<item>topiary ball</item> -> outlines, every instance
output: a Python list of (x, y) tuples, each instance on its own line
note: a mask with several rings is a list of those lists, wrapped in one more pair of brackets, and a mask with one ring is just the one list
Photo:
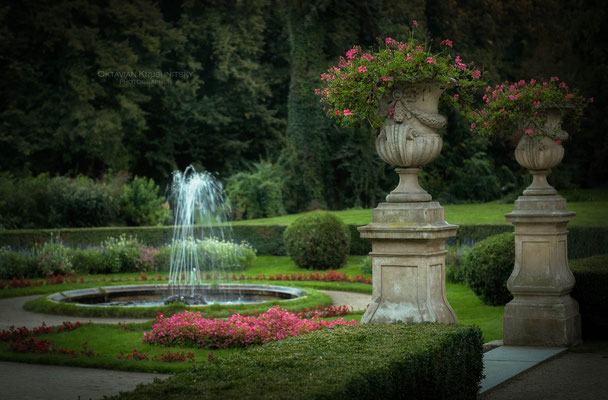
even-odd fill
[(287, 253), (299, 268), (316, 269), (337, 269), (345, 265), (350, 247), (350, 234), (345, 224), (338, 217), (326, 212), (313, 212), (296, 219), (284, 232), (283, 237)]
[(484, 303), (490, 305), (504, 305), (512, 299), (512, 296), (508, 290), (506, 284), (513, 270), (515, 258), (515, 250), (514, 237), (512, 233), (506, 233), (498, 235), (491, 236), (479, 242), (469, 250), (464, 258), (462, 266), (465, 282)]

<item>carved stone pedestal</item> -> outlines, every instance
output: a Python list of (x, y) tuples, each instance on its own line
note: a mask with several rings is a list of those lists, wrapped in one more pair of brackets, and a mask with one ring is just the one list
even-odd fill
[(513, 272), (506, 285), (515, 298), (506, 305), (503, 323), (503, 339), (505, 345), (570, 346), (581, 342), (580, 316), (577, 302), (569, 296), (575, 281), (568, 266), (567, 249), (567, 223), (574, 218), (575, 213), (567, 210), (565, 200), (547, 187), (546, 180), (546, 171), (532, 171), (535, 181), (515, 203), (515, 210), (504, 217), (515, 226), (515, 263)]
[(457, 226), (448, 224), (445, 220), (443, 208), (436, 202), (420, 202), (396, 203), (381, 203), (373, 210), (372, 223), (360, 228), (361, 237), (371, 239), (372, 243), (373, 281), (373, 289), (372, 302), (362, 318), (360, 323), (419, 322), (431, 322), (454, 323), (458, 320), (446, 297), (445, 288), (445, 239), (456, 235)]

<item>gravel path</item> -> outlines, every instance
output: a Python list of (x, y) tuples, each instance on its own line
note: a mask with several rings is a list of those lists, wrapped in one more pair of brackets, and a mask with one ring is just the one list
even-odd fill
[(104, 396), (116, 395), (122, 392), (133, 390), (139, 383), (151, 383), (155, 378), (164, 379), (170, 376), (165, 374), (155, 374), (119, 371), (91, 368), (84, 368), (4, 362), (0, 362), (0, 377), (1, 399), (6, 400), (79, 400), (98, 399)]
[(119, 318), (96, 318), (80, 317), (61, 315), (42, 314), (27, 311), (22, 308), (25, 303), (36, 298), (40, 297), (40, 295), (19, 297), (4, 299), (0, 299), (0, 330), (6, 330), (12, 325), (16, 327), (24, 326), (30, 328), (40, 326), (44, 321), (47, 326), (61, 325), (65, 321), (79, 322), (109, 323), (142, 322), (149, 319)]

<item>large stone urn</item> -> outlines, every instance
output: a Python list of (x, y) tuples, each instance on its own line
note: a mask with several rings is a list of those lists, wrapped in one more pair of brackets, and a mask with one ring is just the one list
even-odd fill
[(380, 104), (382, 114), (387, 116), (386, 124), (377, 133), (376, 146), (379, 156), (386, 162), (395, 166), (400, 179), (399, 184), (372, 213), (372, 223), (360, 228), (361, 237), (372, 239), (372, 253), (373, 287), (372, 302), (361, 319), (361, 323), (416, 322), (433, 322), (454, 323), (458, 320), (447, 300), (445, 290), (445, 239), (456, 235), (457, 226), (448, 224), (445, 220), (443, 208), (419, 185), (418, 176), (422, 166), (432, 161), (441, 153), (442, 140), (436, 130), (446, 125), (446, 118), (438, 113), (438, 100), (443, 90), (433, 84), (396, 87)]
[(553, 137), (544, 137), (539, 141), (523, 135), (515, 151), (515, 157), (519, 164), (530, 171), (533, 177), (532, 183), (515, 202), (515, 211), (505, 215), (507, 221), (514, 225), (515, 245), (515, 262), (514, 269), (507, 283), (507, 287), (513, 295), (514, 299), (506, 305), (503, 323), (503, 341), (507, 345), (569, 346), (579, 343), (581, 339), (580, 316), (577, 302), (569, 296), (575, 282), (568, 265), (567, 248), (567, 225), (574, 217), (576, 213), (566, 210), (566, 202), (547, 181), (548, 170), (558, 165), (562, 159), (565, 150), (558, 141), (568, 136), (560, 129), (560, 115), (557, 110), (550, 113), (544, 128)]

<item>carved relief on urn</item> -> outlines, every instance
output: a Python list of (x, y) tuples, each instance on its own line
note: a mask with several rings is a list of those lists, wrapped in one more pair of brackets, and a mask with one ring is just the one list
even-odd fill
[(422, 85), (398, 87), (382, 100), (381, 107), (381, 112), (385, 113), (387, 117), (386, 125), (379, 130), (376, 140), (376, 146), (378, 154), (385, 162), (398, 167), (419, 167), (432, 161), (439, 155), (442, 147), (442, 140), (435, 130), (445, 126), (447, 121), (446, 117), (438, 113), (438, 100), (443, 90), (431, 84)]

